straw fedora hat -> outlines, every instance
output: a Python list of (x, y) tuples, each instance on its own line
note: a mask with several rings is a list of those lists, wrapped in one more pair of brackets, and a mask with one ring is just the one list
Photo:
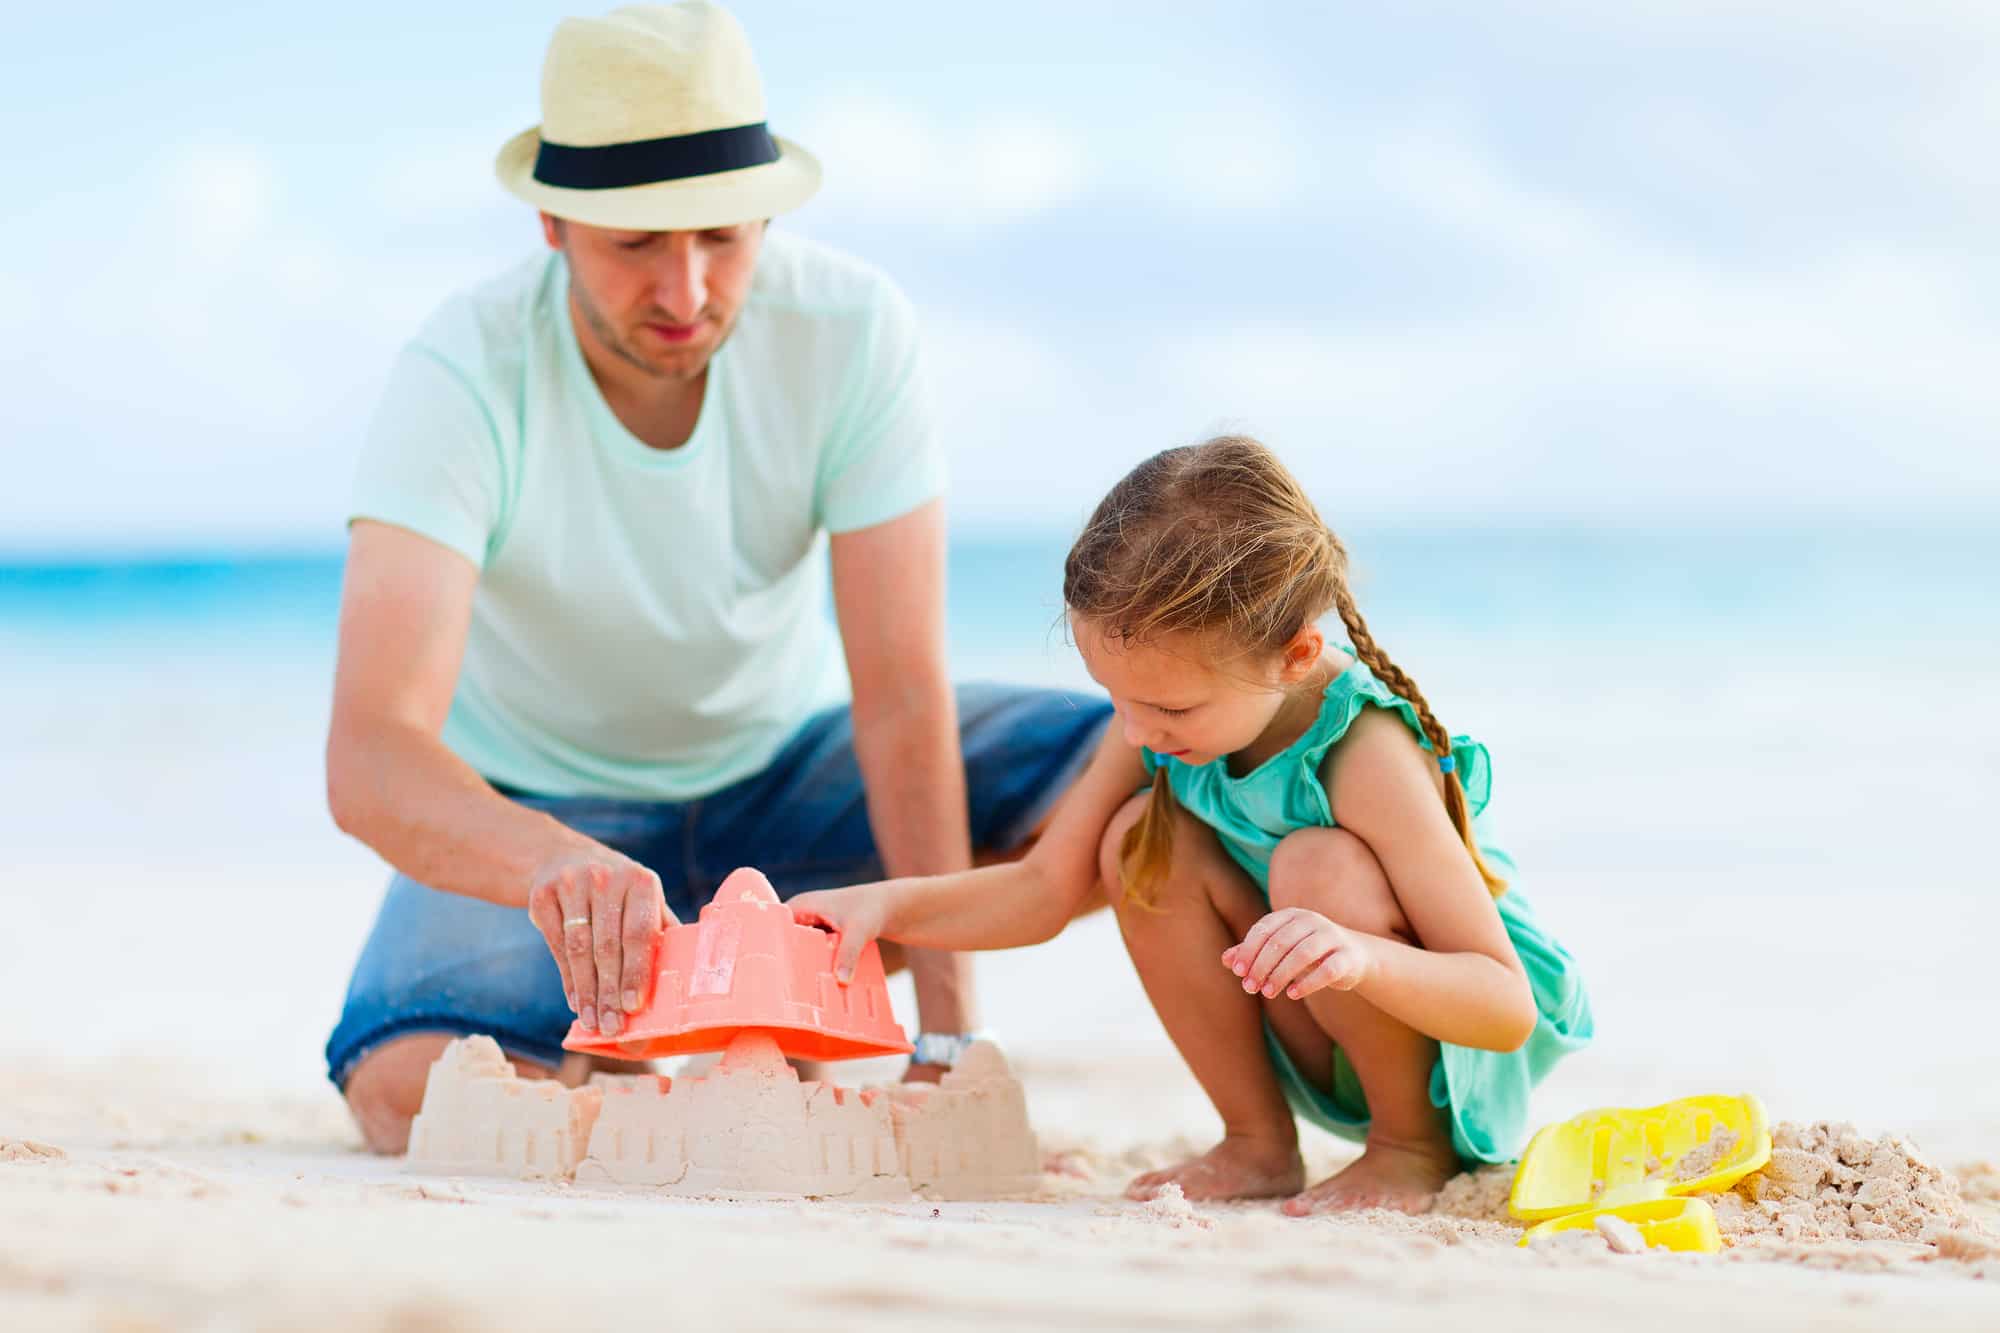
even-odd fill
[(667, 6), (628, 6), (600, 18), (564, 20), (546, 51), (541, 90), (543, 123), (508, 140), (496, 159), (496, 173), (509, 192), (550, 215), (600, 227), (656, 231), (728, 226), (769, 217), (802, 204), (818, 189), (820, 164), (801, 147), (768, 132), (762, 85), (746, 35), (735, 19), (717, 6), (697, 1)]

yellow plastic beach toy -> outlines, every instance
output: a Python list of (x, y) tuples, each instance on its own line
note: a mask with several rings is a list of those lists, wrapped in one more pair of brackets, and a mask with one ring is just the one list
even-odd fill
[(1530, 1142), (1517, 1169), (1510, 1196), (1510, 1212), (1532, 1225), (1522, 1237), (1522, 1245), (1557, 1232), (1594, 1226), (1597, 1218), (1609, 1213), (1634, 1224), (1650, 1245), (1705, 1252), (1719, 1251), (1721, 1242), (1712, 1209), (1703, 1201), (1682, 1196), (1723, 1191), (1768, 1162), (1772, 1143), (1765, 1108), (1754, 1095), (1690, 1097), (1648, 1108), (1602, 1108), (1541, 1129)]

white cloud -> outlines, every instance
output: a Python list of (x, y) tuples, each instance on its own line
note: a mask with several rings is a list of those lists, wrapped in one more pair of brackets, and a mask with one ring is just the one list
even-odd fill
[(1027, 216), (1067, 202), (1081, 194), (1088, 184), (1089, 158), (1079, 137), (1051, 125), (1022, 118), (976, 124), (964, 141), (963, 154), (967, 178), (960, 187), (986, 217), (1008, 219)]
[(163, 180), (167, 219), (178, 239), (205, 260), (222, 260), (232, 255), (270, 225), (277, 200), (277, 182), (270, 157), (258, 148), (240, 143), (193, 143), (170, 153), (156, 167)]
[(1379, 157), (1377, 177), (1390, 199), (1531, 279), (1531, 289), (1499, 318), (1488, 316), (1495, 356), (1510, 364), (1504, 348), (1529, 344), (1598, 369), (1712, 391), (1814, 394), (1901, 408), (1918, 420), (1946, 411), (1976, 413), (2000, 433), (2000, 386), (1979, 370), (2000, 355), (2000, 321), (1967, 290), (1967, 267), (1959, 257), (1849, 239), (1833, 228), (1782, 262), (1723, 259), (1681, 246), (1599, 205), (1526, 184), (1499, 155), (1467, 135), (1451, 138), (1427, 131), (1389, 139)]
[(1978, 226), (1990, 236), (1991, 210), (2000, 203), (2000, 56), (1994, 56), (1965, 77), (1942, 82), (1913, 115), (1908, 144), (1912, 158), (1925, 166), (1949, 192), (1982, 208)]
[(0, 493), (0, 530), (9, 544), (79, 534), (124, 540), (335, 539), (356, 443), (394, 348), (446, 292), (505, 261), (477, 244), (429, 250), (382, 242), (425, 215), (425, 200), (406, 201), (399, 215), (388, 201), (360, 201), (330, 216), (290, 203), (308, 193), (284, 173), (310, 170), (309, 159), (285, 160), (255, 143), (201, 141), (163, 150), (136, 178), (119, 182), (117, 211), (72, 198), (41, 199), (35, 214), (9, 220), (7, 245), (43, 261), (10, 275), (6, 307), (33, 313), (0, 338), (19, 347), (0, 364), (0, 393), (13, 403), (8, 438), (34, 452), (24, 482)]
[(1828, 3), (1824, 0), (1628, 0), (1609, 6), (1593, 0), (1517, 0), (1516, 9), (1581, 17), (1601, 26), (1648, 27), (1710, 36), (1754, 27), (1761, 35), (1776, 32), (1795, 40), (1804, 35), (1823, 35), (1876, 47), (1885, 42), (1895, 46), (1950, 49), (1985, 36), (2000, 35), (2000, 11), (1987, 0), (1899, 0), (1896, 4)]
[(977, 226), (1026, 218), (1072, 201), (1090, 187), (1091, 158), (1082, 138), (1063, 126), (1027, 113), (983, 118), (964, 124), (940, 124), (908, 103), (870, 93), (850, 92), (825, 97), (806, 114), (797, 138), (824, 163), (825, 187), (817, 208), (833, 213), (896, 218), (956, 226)]
[[(2000, 275), (1982, 221), (2000, 201), (2000, 66), (1974, 53), (2000, 9), (1929, 1), (1856, 21), (1804, 0), (1641, 0), (1629, 11), (1570, 0), (1525, 0), (1508, 21), (1574, 14), (1546, 36), (1548, 57), (1582, 63), (1626, 47), (1616, 32), (1662, 33), (1628, 91), (1606, 90), (1595, 134), (1565, 137), (1532, 85), (1480, 65), (1477, 79), (1420, 82), (1433, 102), (1399, 110), (1397, 89), (1305, 96), (1279, 84), (1232, 105), (1163, 89), (1115, 136), (1082, 108), (1039, 102), (1005, 117), (856, 90), (828, 92), (797, 134), (827, 165), (826, 191), (810, 216), (918, 290), (980, 293), (926, 321), (959, 506), (990, 516), (1074, 518), (1139, 454), (1233, 424), (1268, 435), (1333, 497), (1331, 506), (1475, 508), (1498, 493), (1586, 511), (1605, 503), (1704, 504), (1718, 495), (1788, 503), (1802, 488), (1840, 503), (2000, 500)], [(0, 393), (10, 405), (4, 441), (35, 450), (28, 483), (0, 494), (0, 539), (63, 523), (76, 531), (333, 532), (357, 435), (393, 349), (448, 291), (495, 271), (532, 245), (532, 220), (491, 181), (491, 154), (516, 124), (491, 122), (398, 139), (386, 165), (355, 152), (342, 183), (324, 179), (331, 153), (301, 154), (239, 134), (189, 142), (130, 180), (106, 175), (61, 197), (25, 198), (0, 221), (0, 242), (24, 261), (0, 273)], [(1200, 325), (1149, 326), (1078, 290), (1115, 265), (1122, 293), (1220, 216), (1321, 218), (1331, 203), (1347, 244), (1406, 233), (1435, 252), (1441, 281), (1399, 272), (1401, 309), (1323, 299), (1333, 264), (1308, 226), (1248, 229), (1231, 244), (1280, 246), (1314, 281), (1202, 304)], [(1830, 84), (1873, 49), (1879, 25), (1931, 29), (1925, 36), (1878, 35), (1894, 56), (1862, 96), (1836, 95)], [(1117, 212), (1130, 249), (1106, 252), (1099, 218), (1080, 236), (1062, 210), (1084, 201)], [(949, 235), (940, 244), (885, 250), (879, 223), (899, 217)], [(993, 322), (1038, 277), (1062, 286), (1017, 325)], [(1592, 155), (1623, 148), (1646, 158), (1643, 189)], [(1750, 80), (1763, 68), (1811, 73), (1776, 98)], [(1367, 252), (1342, 251), (1337, 266), (1367, 282)], [(1726, 45), (1744, 69), (1711, 70), (1703, 53)], [(1045, 271), (1017, 269), (1032, 236)]]
[(1452, 230), (1461, 243), (1536, 268), (1557, 282), (1581, 266), (1591, 271), (1631, 259), (1640, 245), (1597, 207), (1525, 184), (1493, 150), (1465, 131), (1447, 124), (1417, 124), (1398, 129), (1385, 127), (1364, 154), (1364, 179), (1380, 204), (1406, 207)]
[(1314, 125), (1310, 139), (1300, 128), (1304, 119), (1274, 93), (1254, 98), (1237, 93), (1210, 92), (1149, 114), (1135, 133), (1120, 139), (1118, 167), (1129, 173), (1118, 184), (1135, 196), (1155, 199), (1173, 211), (1201, 217), (1235, 217), (1282, 212), (1302, 199), (1327, 164), (1342, 159), (1347, 132), (1325, 123)]
[(370, 198), (384, 213), (413, 224), (454, 221), (487, 214), (511, 203), (495, 176), (494, 161), (502, 144), (525, 127), (485, 116), (477, 126), (450, 133), (433, 132), (401, 137), (393, 144), (365, 184)]

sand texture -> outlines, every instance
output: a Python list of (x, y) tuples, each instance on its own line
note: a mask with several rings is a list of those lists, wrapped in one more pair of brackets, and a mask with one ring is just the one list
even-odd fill
[[(624, 1186), (428, 1171), (369, 1156), (318, 1064), (318, 1050), (375, 902), (367, 866), (321, 881), (276, 863), (254, 876), (55, 866), (18, 882), (30, 910), (33, 885), (99, 886), (104, 920), (132, 922), (131, 964), (159, 999), (95, 1028), (32, 1021), (67, 974), (24, 947), (0, 976), (19, 1023), (0, 1060), (0, 1331), (420, 1333), (644, 1327), (914, 1330), (1210, 1329), (1676, 1333), (1713, 1328), (1990, 1333), (2000, 1328), (2000, 1105), (1988, 1050), (1989, 941), (2000, 936), (2000, 895), (1953, 893), (1951, 932), (1932, 928), (1884, 957), (1878, 878), (1828, 898), (1845, 860), (1815, 870), (1811, 890), (1763, 898), (1757, 876), (1537, 874), (1538, 903), (1590, 969), (1604, 1035), (1534, 1094), (1533, 1122), (1544, 1125), (1601, 1105), (1641, 1106), (1717, 1089), (1757, 1091), (1780, 1124), (1780, 1142), (1813, 1158), (1804, 1197), (1779, 1197), (1780, 1171), (1735, 1192), (1744, 1213), (1722, 1255), (1614, 1254), (1600, 1236), (1524, 1250), (1505, 1210), (1509, 1171), (1494, 1167), (1450, 1182), (1432, 1213), (1289, 1219), (1272, 1202), (1232, 1206), (1121, 1198), (1132, 1177), (1210, 1147), (1219, 1126), (1203, 1094), (1163, 1035), (1106, 915), (1085, 919), (1048, 945), (980, 957), (979, 975), (1040, 1142), (1042, 1171), (1034, 1198), (1009, 1201), (713, 1201)], [(279, 884), (346, 924), (299, 935), (323, 954), (216, 981), (187, 970), (187, 953), (149, 944), (216, 922), (254, 922)], [(1906, 1006), (1851, 1000), (1845, 978), (1863, 977), (1929, 1012), (1974, 1015), (1972, 1031), (1909, 1032)], [(1832, 1189), (1843, 1201), (1811, 1204), (1822, 1239), (1752, 1233)], [(1352, 1156), (1354, 1149), (1309, 1129), (1303, 1147), (1314, 1182)], [(1634, 901), (1679, 902), (1692, 887), (1713, 893), (1632, 933)], [(1714, 923), (1725, 919), (1783, 949), (1714, 949)], [(896, 1061), (832, 1067), (845, 1085), (893, 1082)], [(1925, 1222), (1906, 1240), (1892, 1193), (1898, 1180)], [(28, 939), (66, 938), (67, 918), (30, 913)], [(1806, 1134), (1819, 1121), (1853, 1120), (1868, 1161), (1838, 1133)], [(267, 1006), (224, 1024), (247, 978)], [(1901, 1164), (1903, 1141), (1945, 1179)], [(1863, 1222), (1889, 1227), (1895, 1239), (1857, 1239)]]
[[(1030, 1097), (1042, 1093), (1043, 1172), (1035, 1199), (1011, 1202), (724, 1201), (666, 1196), (657, 1190), (463, 1173), (412, 1176), (401, 1163), (369, 1157), (330, 1095), (207, 1094), (179, 1068), (8, 1066), (0, 1078), (0, 1329), (416, 1331), (624, 1326), (637, 1312), (688, 1327), (1321, 1329), (1336, 1308), (1344, 1325), (1412, 1329), (1684, 1331), (1695, 1320), (1758, 1328), (1984, 1330), (2000, 1327), (2000, 1274), (1988, 1166), (1946, 1172), (1901, 1138), (1809, 1122), (1778, 1126), (1786, 1154), (1736, 1192), (1731, 1249), (1721, 1256), (1615, 1253), (1600, 1233), (1523, 1251), (1505, 1212), (1505, 1168), (1456, 1179), (1431, 1214), (1290, 1219), (1270, 1205), (1198, 1206), (1170, 1191), (1142, 1205), (1119, 1197), (1130, 1176), (1207, 1145), (1200, 1136), (1159, 1137), (1136, 1107), (1167, 1106), (1187, 1075), (1165, 1060), (1110, 1065), (1096, 1052), (1089, 1061), (1017, 1064)], [(1316, 1179), (1350, 1150), (1315, 1138), (1307, 1162)], [(1787, 1238), (1783, 1215), (1803, 1207), (1815, 1221)]]

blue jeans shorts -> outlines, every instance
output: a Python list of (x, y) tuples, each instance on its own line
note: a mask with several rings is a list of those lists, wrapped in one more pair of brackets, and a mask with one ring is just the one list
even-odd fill
[[(691, 921), (731, 870), (752, 864), (768, 876), (780, 896), (881, 878), (883, 870), (868, 822), (848, 707), (842, 705), (811, 717), (765, 770), (721, 791), (686, 803), (512, 794), (517, 799), (650, 868), (661, 878), (667, 905), (681, 921)], [(325, 1050), (331, 1079), (341, 1086), (360, 1059), (385, 1042), (415, 1032), (492, 1035), (509, 1055), (555, 1066), (571, 1021), (554, 958), (525, 911), (433, 889), (396, 874), (350, 981), (343, 1012)], [(1021, 844), (1086, 764), (1112, 712), (1105, 700), (1057, 691), (965, 684), (957, 694), (973, 847), (1003, 852)]]

